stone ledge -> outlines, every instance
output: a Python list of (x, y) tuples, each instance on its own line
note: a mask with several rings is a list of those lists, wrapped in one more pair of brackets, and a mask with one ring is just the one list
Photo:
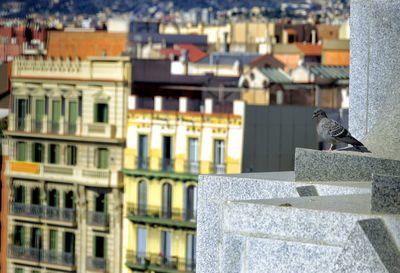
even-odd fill
[(347, 151), (337, 151), (331, 152), (297, 148), (295, 156), (295, 181), (371, 181), (372, 177), (372, 174), (383, 174), (393, 176), (400, 176), (400, 161), (391, 159), (379, 158), (370, 153), (363, 153)]

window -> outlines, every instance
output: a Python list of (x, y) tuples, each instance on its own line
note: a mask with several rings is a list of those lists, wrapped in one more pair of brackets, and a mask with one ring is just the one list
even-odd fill
[(32, 146), (32, 162), (43, 162), (44, 160), (44, 146), (40, 143), (33, 143)]
[(75, 253), (75, 234), (71, 232), (65, 232), (64, 235), (64, 241), (63, 245), (64, 245), (63, 249), (64, 253)]
[(199, 157), (198, 152), (199, 149), (198, 140), (197, 138), (189, 138), (188, 157), (189, 161), (188, 163), (188, 167), (187, 171), (191, 173), (197, 173), (199, 172), (199, 168), (198, 157)]
[(138, 151), (137, 168), (140, 169), (147, 169), (148, 167), (148, 136), (146, 135), (139, 135)]
[(14, 188), (14, 201), (18, 203), (24, 203), (25, 201), (25, 187), (21, 185), (22, 186), (18, 186)]
[(172, 137), (170, 136), (164, 136), (163, 139), (163, 145), (162, 160), (162, 164), (161, 169), (165, 171), (172, 171), (173, 167), (172, 160)]
[(57, 144), (51, 144), (50, 143), (49, 148), (48, 162), (52, 164), (59, 164), (60, 160), (60, 146)]
[(24, 142), (17, 142), (17, 146), (16, 144), (17, 150), (17, 161), (26, 161), (26, 143)]
[(68, 191), (70, 192), (65, 193), (64, 198), (64, 207), (66, 208), (73, 209), (74, 207), (74, 195), (73, 191)]
[(137, 231), (137, 256), (140, 263), (144, 264), (145, 262), (146, 255), (147, 249), (147, 229), (143, 228), (138, 228)]
[(25, 245), (25, 228), (22, 226), (17, 225), (19, 226), (15, 226), (14, 231), (13, 241), (14, 245), (18, 245), (21, 246)]
[(167, 264), (170, 262), (171, 258), (171, 232), (169, 231), (162, 231), (162, 243), (161, 241), (162, 262), (163, 264)]
[(35, 188), (31, 190), (31, 204), (38, 205), (40, 205), (41, 202), (40, 197), (40, 188)]
[(76, 124), (78, 108), (77, 106), (77, 102), (69, 102), (68, 120), (68, 133), (71, 134), (75, 134), (76, 130)]
[(23, 269), (21, 268), (16, 268), (15, 271), (15, 273), (23, 273)]
[(50, 191), (48, 195), (48, 205), (51, 207), (58, 207), (59, 205), (59, 194), (57, 190), (55, 189), (54, 189)]
[(108, 104), (102, 103), (96, 103), (94, 107), (94, 122), (108, 123)]
[(165, 218), (171, 218), (172, 216), (172, 188), (171, 184), (167, 183), (164, 183), (162, 189), (162, 217)]
[(195, 220), (196, 218), (197, 212), (196, 214), (197, 202), (197, 187), (195, 186), (190, 186), (186, 188), (185, 193), (185, 202), (184, 206), (185, 210), (185, 220), (189, 221), (191, 220)]
[(194, 271), (196, 267), (196, 262), (195, 264), (196, 258), (196, 235), (194, 234), (188, 234), (186, 239), (187, 243), (186, 259), (187, 259), (186, 263), (187, 267), (187, 271)]
[(44, 100), (40, 99), (39, 99), (35, 101), (35, 119), (33, 123), (34, 128), (33, 129), (34, 131), (39, 132), (42, 130), (42, 122), (44, 114)]
[(138, 197), (138, 214), (141, 215), (147, 215), (147, 185), (146, 181), (142, 180), (139, 183), (138, 188), (139, 186)]
[(214, 143), (214, 168), (213, 172), (217, 174), (221, 174), (225, 173), (224, 151), (225, 147), (224, 146), (224, 140), (215, 140)]
[(72, 145), (68, 145), (66, 149), (67, 154), (66, 155), (66, 164), (69, 165), (76, 165), (77, 161), (77, 147)]
[(51, 251), (57, 251), (57, 231), (55, 230), (50, 230), (49, 237), (49, 246)]
[(100, 193), (96, 196), (95, 201), (95, 211), (98, 212), (104, 212), (104, 214), (107, 210), (107, 201), (106, 194), (104, 193)]
[(25, 99), (17, 99), (17, 116), (16, 120), (17, 124), (16, 125), (17, 130), (24, 130), (25, 128), (25, 119), (27, 112), (27, 100)]
[(52, 113), (51, 128), (51, 132), (56, 133), (60, 132), (59, 131), (60, 125), (59, 126), (61, 114), (61, 101), (57, 100), (56, 101), (52, 101)]
[(99, 150), (98, 148), (98, 168), (103, 169), (107, 169), (108, 167), (108, 149), (104, 148), (100, 148)]
[(33, 248), (41, 248), (41, 232), (40, 228), (31, 228), (31, 242), (30, 246)]
[(95, 236), (94, 238), (93, 251), (94, 257), (101, 258), (105, 259), (107, 251), (106, 248), (106, 238), (105, 238), (101, 236)]

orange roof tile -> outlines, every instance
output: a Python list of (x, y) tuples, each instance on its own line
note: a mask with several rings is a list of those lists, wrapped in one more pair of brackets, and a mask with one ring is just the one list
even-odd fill
[(162, 54), (169, 58), (171, 54), (178, 56), (181, 56), (181, 50), (185, 49), (186, 50), (188, 51), (188, 57), (190, 62), (196, 62), (201, 59), (205, 57), (207, 54), (202, 51), (194, 45), (192, 44), (177, 44), (178, 49), (168, 48), (159, 49), (158, 51)]
[(302, 51), (304, 55), (308, 55), (319, 56), (322, 54), (322, 45), (314, 44), (309, 44), (311, 43), (306, 44), (302, 43), (295, 43), (296, 46)]

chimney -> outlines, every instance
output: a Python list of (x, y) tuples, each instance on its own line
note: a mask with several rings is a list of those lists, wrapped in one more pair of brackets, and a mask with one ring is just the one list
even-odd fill
[(179, 100), (179, 112), (187, 112), (188, 98), (186, 97), (180, 97)]
[(206, 98), (205, 101), (205, 113), (207, 114), (211, 114), (213, 111), (213, 99), (209, 98)]
[(224, 32), (224, 39), (223, 48), (223, 52), (229, 52), (228, 36), (228, 32)]
[(155, 96), (154, 99), (154, 110), (157, 111), (162, 111), (162, 104), (163, 100), (162, 96)]
[(316, 30), (314, 29), (312, 30), (311, 31), (311, 43), (314, 44), (316, 43)]

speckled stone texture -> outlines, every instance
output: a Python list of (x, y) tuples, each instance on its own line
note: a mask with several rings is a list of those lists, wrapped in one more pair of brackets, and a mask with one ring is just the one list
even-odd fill
[(339, 256), (334, 266), (334, 272), (400, 272), (400, 253), (393, 236), (386, 226), (382, 219), (366, 219), (364, 220), (358, 221), (356, 226), (350, 235), (347, 243), (343, 249), (343, 251)]
[(334, 152), (310, 150), (309, 149), (297, 148), (295, 156), (295, 181), (370, 181), (373, 173), (390, 175), (395, 176), (400, 176), (400, 161), (391, 159), (377, 158), (370, 153), (365, 153), (346, 151), (334, 151)]
[(352, 29), (350, 43), (350, 94), (349, 127), (351, 134), (360, 140), (378, 157), (396, 159), (400, 160), (400, 136), (398, 132), (400, 124), (400, 110), (398, 106), (400, 102), (400, 73), (398, 66), (400, 59), (400, 45), (394, 37), (398, 37), (398, 31), (400, 24), (398, 17), (400, 10), (400, 2), (396, 0), (352, 0), (350, 24)]
[[(223, 210), (227, 201), (236, 200), (245, 200), (298, 197), (300, 196), (297, 190), (298, 187), (306, 187), (313, 186), (319, 195), (370, 194), (370, 182), (350, 182), (352, 181), (340, 182), (335, 181), (329, 182), (317, 183), (298, 182), (294, 181), (294, 172), (277, 172), (275, 173), (258, 173), (234, 175), (203, 175), (199, 176), (198, 203), (197, 234), (198, 238), (197, 243), (197, 265), (196, 272), (212, 273), (215, 272), (237, 272), (240, 263), (240, 272), (249, 272), (245, 260), (253, 254), (244, 251), (249, 242), (238, 230), (236, 234), (226, 232), (223, 228), (228, 211)], [(260, 224), (263, 221), (254, 214), (251, 222)], [(232, 259), (227, 256), (236, 257)], [(260, 261), (260, 265), (265, 261)], [(239, 218), (243, 217), (238, 214)], [(278, 210), (283, 208), (278, 207)]]
[(372, 188), (371, 208), (373, 212), (380, 213), (385, 213), (400, 214), (400, 177), (387, 176), (377, 175), (373, 175)]

